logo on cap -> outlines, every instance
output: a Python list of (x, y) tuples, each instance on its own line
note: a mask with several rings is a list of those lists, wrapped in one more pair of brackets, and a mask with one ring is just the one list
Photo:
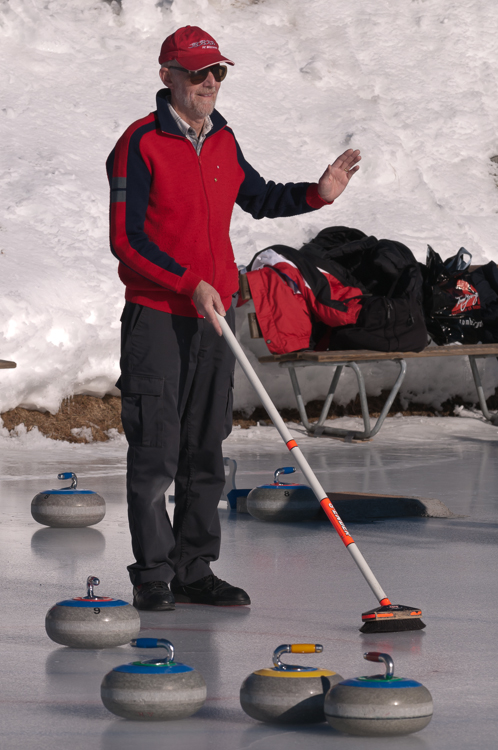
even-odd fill
[(218, 47), (217, 43), (213, 40), (199, 40), (201, 41), (191, 43), (188, 47), (189, 49), (194, 48), (200, 47), (205, 48), (211, 47), (212, 48), (218, 49)]

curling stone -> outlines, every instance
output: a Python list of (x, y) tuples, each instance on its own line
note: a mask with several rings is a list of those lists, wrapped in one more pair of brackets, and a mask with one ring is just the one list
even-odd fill
[(296, 471), (295, 467), (285, 467), (276, 470), (274, 474), (274, 483), (253, 488), (247, 497), (247, 510), (249, 514), (258, 519), (268, 521), (301, 521), (312, 520), (317, 517), (320, 509), (314, 493), (308, 485), (284, 483), (279, 481), (279, 475), (292, 473)]
[(332, 687), (325, 697), (325, 714), (328, 722), (336, 730), (354, 735), (367, 736), (382, 736), (407, 734), (419, 731), (428, 725), (433, 715), (433, 705), (431, 693), (421, 683), (410, 679), (394, 677), (394, 664), (390, 655), (376, 652), (366, 652), (363, 657), (369, 661), (384, 662), (386, 669), (386, 675), (366, 676), (345, 680)]
[(140, 619), (138, 611), (124, 600), (95, 596), (93, 587), (100, 583), (98, 578), (91, 576), (87, 580), (87, 596), (60, 601), (51, 608), (46, 615), (45, 624), (47, 635), (57, 643), (74, 648), (101, 649), (124, 645), (137, 636), (140, 630)]
[(274, 651), (273, 658), (274, 667), (257, 670), (248, 676), (242, 684), (240, 691), (240, 702), (243, 709), (249, 716), (263, 722), (280, 723), (315, 723), (325, 721), (324, 708), (324, 695), (331, 687), (343, 679), (339, 674), (325, 669), (284, 664), (280, 661), (280, 656), (285, 653), (322, 653), (323, 646), (316, 644), (281, 645)]
[(60, 489), (52, 489), (38, 493), (33, 499), (31, 505), (31, 512), (34, 519), (41, 524), (52, 527), (87, 527), (98, 523), (105, 517), (105, 502), (103, 498), (91, 490), (78, 490), (76, 473), (68, 472), (57, 474), (57, 479), (62, 480), (72, 479), (71, 485)]
[(206, 699), (206, 685), (202, 676), (191, 667), (174, 661), (174, 648), (172, 643), (165, 639), (143, 638), (131, 641), (131, 645), (140, 648), (153, 648), (162, 647), (167, 650), (167, 658), (132, 662), (115, 668), (105, 676), (101, 684), (101, 696), (104, 706), (115, 715), (134, 720), (173, 720), (189, 717), (202, 707)]

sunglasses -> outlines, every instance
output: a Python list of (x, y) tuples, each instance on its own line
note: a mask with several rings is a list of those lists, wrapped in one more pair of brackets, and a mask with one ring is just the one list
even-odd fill
[(216, 64), (201, 70), (191, 71), (178, 66), (167, 66), (171, 69), (179, 70), (187, 74), (191, 84), (200, 84), (205, 80), (211, 71), (216, 82), (221, 82), (225, 79), (227, 72), (227, 66)]

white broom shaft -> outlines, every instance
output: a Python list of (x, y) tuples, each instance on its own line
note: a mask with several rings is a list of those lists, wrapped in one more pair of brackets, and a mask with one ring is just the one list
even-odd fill
[[(263, 405), (286, 444), (290, 441), (295, 442), (291, 434), (273, 403), (224, 317), (215, 312), (221, 327), (224, 337), (248, 379), (260, 398)], [(358, 548), (350, 536), (336, 511), (330, 502), (329, 506), (333, 511), (334, 515), (341, 527), (352, 540), (347, 546), (354, 560), (371, 589), (379, 601), (388, 600), (386, 595)], [(328, 497), (296, 443), (291, 451), (307, 481), (320, 503)]]

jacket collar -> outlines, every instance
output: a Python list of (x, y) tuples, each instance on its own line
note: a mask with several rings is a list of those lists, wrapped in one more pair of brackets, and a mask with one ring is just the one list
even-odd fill
[[(171, 95), (169, 89), (165, 88), (159, 90), (156, 97), (157, 109), (157, 117), (161, 131), (172, 135), (184, 137), (173, 118), (169, 110), (168, 103)], [(213, 124), (213, 127), (207, 135), (208, 138), (225, 127), (227, 123), (220, 113), (215, 109), (210, 116)]]

